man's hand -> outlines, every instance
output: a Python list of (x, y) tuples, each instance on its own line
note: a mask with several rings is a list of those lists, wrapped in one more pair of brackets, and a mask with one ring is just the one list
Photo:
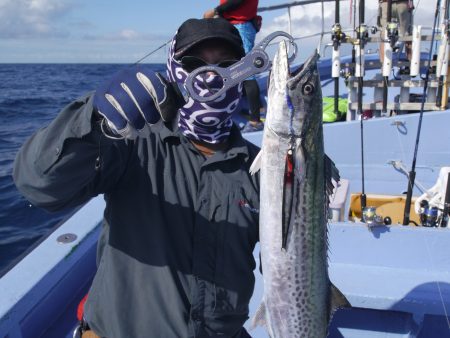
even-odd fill
[(203, 18), (208, 19), (206, 18), (211, 18), (218, 17), (217, 13), (216, 13), (215, 9), (211, 9), (209, 10), (208, 10), (204, 13)]
[(117, 73), (114, 77), (99, 88), (94, 95), (94, 108), (96, 112), (104, 117), (106, 123), (113, 135), (118, 137), (133, 138), (140, 132), (144, 131), (148, 126), (157, 123), (161, 118), (166, 122), (171, 121), (176, 115), (179, 108), (184, 105), (184, 101), (172, 85), (168, 83), (162, 75), (154, 72), (147, 67), (141, 66), (133, 66)]

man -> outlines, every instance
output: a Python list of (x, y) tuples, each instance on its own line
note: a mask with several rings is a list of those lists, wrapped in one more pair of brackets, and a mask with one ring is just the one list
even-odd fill
[[(412, 12), (414, 8), (413, 0), (392, 0), (392, 19), (398, 23), (398, 31), (400, 38), (412, 34), (413, 16)], [(387, 22), (387, 15), (388, 7), (387, 0), (379, 0), (379, 8), (378, 25), (381, 29), (381, 36), (384, 40), (385, 36), (385, 30)], [(405, 42), (405, 50), (407, 58), (410, 62), (411, 59), (412, 47), (412, 42)], [(383, 63), (384, 57), (384, 43), (380, 43), (380, 59)]]
[[(223, 17), (233, 24), (238, 30), (243, 41), (245, 52), (246, 54), (251, 51), (254, 46), (256, 34), (260, 27), (255, 26), (257, 15), (258, 0), (221, 0), (220, 5), (204, 13), (204, 18)], [(261, 130), (263, 129), (263, 124), (260, 118), (260, 111), (261, 107), (260, 96), (260, 91), (258, 85), (254, 76), (244, 81), (244, 87), (246, 94), (250, 112), (250, 120), (244, 128), (242, 132), (251, 132)]]
[[(249, 175), (248, 170), (258, 149), (243, 138), (231, 119), (232, 109), (237, 107), (241, 96), (242, 85), (232, 88), (216, 101), (201, 104), (192, 100), (180, 103), (172, 87), (160, 76), (143, 67), (131, 67), (117, 75), (94, 93), (80, 99), (67, 106), (49, 126), (39, 131), (28, 140), (17, 155), (14, 171), (14, 179), (19, 190), (35, 205), (51, 210), (56, 210), (82, 204), (94, 196), (103, 193), (106, 201), (103, 229), (98, 245), (98, 269), (85, 304), (84, 317), (91, 330), (98, 336), (110, 338), (140, 337), (249, 337), (243, 326), (248, 316), (249, 301), (253, 291), (255, 262), (252, 254), (258, 235), (259, 179)], [(224, 19), (189, 19), (181, 25), (171, 45), (168, 62), (168, 74), (170, 82), (182, 84), (193, 67), (200, 59), (209, 64), (240, 59), (244, 52), (238, 31)], [(218, 85), (213, 75), (206, 80), (209, 89)], [(204, 91), (204, 81), (196, 80), (195, 87)]]

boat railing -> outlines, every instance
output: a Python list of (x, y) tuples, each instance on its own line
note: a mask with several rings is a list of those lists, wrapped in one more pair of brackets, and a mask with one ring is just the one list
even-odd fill
[(96, 270), (96, 246), (103, 218), (103, 210), (105, 206), (104, 196), (97, 196), (84, 205), (19, 262), (0, 279), (0, 290), (7, 290), (0, 303), (0, 337), (64, 337), (51, 331), (56, 327), (60, 328), (66, 325), (65, 332), (73, 331), (73, 327), (76, 322), (76, 308), (82, 297), (86, 294)]
[[(333, 46), (332, 63), (332, 78), (344, 77), (348, 92), (347, 120), (355, 120), (366, 111), (370, 111), (372, 116), (385, 116), (423, 110), (428, 111), (447, 109), (449, 86), (447, 79), (449, 52), (449, 42), (448, 23), (444, 19), (439, 25), (432, 27), (415, 25), (412, 34), (394, 37), (389, 34), (388, 27), (382, 27), (381, 31), (376, 27), (368, 27), (363, 23), (356, 24), (356, 17), (352, 28), (341, 28), (340, 23), (336, 22), (332, 29), (325, 29), (324, 2), (336, 2), (336, 12), (341, 3), (334, 0), (304, 0), (258, 8), (258, 12), (262, 12), (286, 9), (288, 13), (288, 31), (292, 35), (292, 17), (291, 8), (298, 6), (304, 6), (321, 3), (321, 31), (316, 33), (298, 37), (294, 35), (295, 40), (303, 40), (320, 36), (318, 47), (324, 57), (329, 47)], [(359, 81), (361, 77), (365, 78), (365, 50), (369, 43), (375, 43), (383, 46), (384, 51), (381, 57), (384, 61), (377, 64), (380, 73), (370, 80)], [(433, 41), (438, 44), (436, 60), (428, 64), (422, 59), (421, 46), (422, 41)], [(354, 49), (357, 56), (351, 65), (341, 65), (340, 47), (345, 44), (349, 45)], [(361, 105), (358, 92), (366, 88), (373, 88), (373, 102), (366, 102)], [(410, 88), (425, 88), (429, 90), (421, 95), (426, 97), (425, 104), (410, 94)], [(412, 52), (408, 60), (403, 60), (398, 56), (404, 47), (405, 43), (412, 43)], [(427, 81), (414, 78), (421, 75), (425, 67), (433, 67), (430, 75)], [(388, 89), (394, 87), (400, 89), (400, 94), (393, 100), (388, 98), (387, 93)], [(392, 68), (405, 69), (392, 79)], [(324, 43), (324, 36), (330, 36), (331, 40)], [(339, 40), (336, 45), (336, 34), (339, 34)], [(339, 31), (334, 31), (337, 26)]]

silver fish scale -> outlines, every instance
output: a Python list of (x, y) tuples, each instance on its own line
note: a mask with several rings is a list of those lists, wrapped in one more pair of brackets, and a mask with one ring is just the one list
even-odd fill
[[(261, 169), (260, 216), (260, 232), (261, 254), (264, 284), (264, 298), (266, 314), (266, 324), (271, 338), (325, 337), (327, 332), (328, 318), (329, 282), (327, 268), (327, 249), (325, 207), (326, 202), (324, 181), (323, 142), (321, 122), (315, 121), (321, 113), (321, 100), (320, 85), (317, 74), (309, 70), (307, 61), (304, 70), (291, 78), (288, 74), (287, 53), (282, 44), (274, 60), (269, 89), (268, 111), (262, 149)], [(282, 233), (283, 191), (286, 154), (289, 147), (289, 139), (286, 135), (290, 129), (290, 115), (286, 102), (286, 87), (288, 79), (292, 102), (294, 106), (294, 129), (296, 133), (295, 146), (295, 169), (295, 175), (293, 193), (293, 205), (286, 249), (282, 251)], [(305, 98), (302, 94), (302, 87), (306, 81), (311, 81), (317, 87), (312, 97)], [(299, 134), (305, 123), (308, 127), (308, 131), (304, 132), (302, 141)]]

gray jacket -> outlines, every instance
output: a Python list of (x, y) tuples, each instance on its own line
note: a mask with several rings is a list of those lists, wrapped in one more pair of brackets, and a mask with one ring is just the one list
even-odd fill
[(259, 149), (242, 138), (238, 129), (233, 126), (230, 149), (206, 159), (182, 134), (161, 122), (153, 126), (149, 136), (130, 141), (108, 139), (102, 133), (93, 117), (92, 96), (86, 96), (68, 105), (48, 127), (37, 132), (23, 146), (17, 156), (14, 171), (14, 179), (18, 188), (32, 204), (52, 211), (83, 204), (92, 197), (103, 193), (106, 201), (103, 228), (98, 251), (98, 269), (85, 306), (85, 316), (92, 329), (99, 335), (110, 338), (139, 337), (231, 337), (237, 334), (248, 317), (248, 304), (253, 291), (255, 262), (252, 253), (258, 238), (259, 179), (249, 175), (248, 169)]

